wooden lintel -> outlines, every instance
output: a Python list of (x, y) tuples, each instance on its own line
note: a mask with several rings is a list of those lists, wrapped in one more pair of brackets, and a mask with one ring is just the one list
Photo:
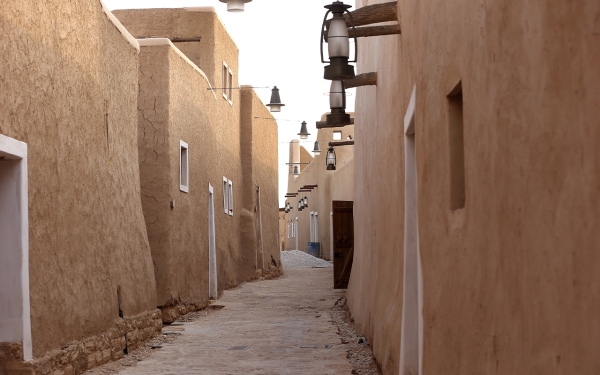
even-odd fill
[(377, 85), (377, 72), (371, 72), (367, 73), (360, 74), (351, 79), (345, 80), (344, 85), (345, 88), (351, 88), (372, 85)]
[(341, 146), (354, 145), (354, 141), (353, 140), (351, 141), (333, 141), (329, 142), (329, 146), (338, 147), (336, 146)]
[(317, 129), (328, 128), (336, 128), (345, 126), (350, 125), (354, 125), (354, 118), (351, 118), (350, 121), (351, 122), (347, 124), (343, 124), (329, 125), (326, 121), (322, 121), (316, 122), (316, 125)]
[(172, 42), (174, 43), (183, 42), (199, 42), (201, 41), (201, 37), (168, 37), (162, 36), (155, 35), (151, 36), (135, 36), (136, 39), (160, 38), (164, 38), (168, 39)]
[(180, 38), (174, 37), (169, 39), (174, 43), (181, 42), (199, 42), (201, 41), (201, 37), (189, 38)]
[(311, 192), (311, 190), (309, 189), (299, 189), (298, 192)]
[(396, 24), (395, 25), (373, 26), (357, 27), (355, 32), (351, 29), (347, 29), (349, 30), (350, 37), (353, 37), (356, 33), (356, 37), (368, 37), (386, 35), (392, 35), (401, 34), (400, 25)]
[(301, 189), (311, 189), (316, 188), (319, 186), (317, 185), (304, 185), (306, 186), (302, 186)]

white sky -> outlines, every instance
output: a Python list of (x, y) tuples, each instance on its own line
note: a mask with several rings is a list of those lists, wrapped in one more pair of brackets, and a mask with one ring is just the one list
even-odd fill
[[(280, 113), (275, 113), (274, 117), (278, 119), (279, 141), (279, 194), (280, 208), (284, 203), (284, 197), (287, 187), (287, 169), (285, 163), (288, 162), (289, 141), (297, 137), (301, 121), (306, 121), (311, 135), (307, 141), (302, 141), (301, 145), (312, 151), (316, 137), (315, 122), (320, 120), (321, 115), (329, 110), (329, 98), (325, 95), (329, 90), (330, 81), (323, 80), (323, 65), (320, 59), (320, 47), (319, 42), (321, 25), (326, 11), (323, 7), (334, 0), (293, 1), (289, 0), (255, 0), (246, 4), (244, 12), (227, 12), (225, 3), (213, 0), (103, 0), (110, 10), (138, 8), (170, 8), (208, 6), (213, 6), (239, 48), (239, 83), (257, 86), (278, 86), (282, 102), (286, 105)], [(270, 101), (271, 89), (254, 89), (265, 104)], [(350, 89), (347, 106), (347, 112), (354, 112), (354, 90)], [(354, 5), (354, 0), (344, 0), (346, 4)]]

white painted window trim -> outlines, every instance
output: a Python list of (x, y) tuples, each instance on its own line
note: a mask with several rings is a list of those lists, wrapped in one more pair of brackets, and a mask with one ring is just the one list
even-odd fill
[[(187, 143), (180, 140), (179, 154), (180, 162), (180, 191), (187, 193), (189, 193), (190, 178), (189, 173), (189, 148)], [(183, 150), (185, 150), (185, 156), (183, 151)], [(185, 163), (183, 162), (185, 157)]]
[(228, 93), (228, 77), (229, 69), (225, 61), (223, 61), (222, 64), (222, 95), (225, 100), (229, 101), (229, 99), (227, 95)]
[(28, 155), (27, 144), (19, 141), (15, 139), (0, 135), (0, 154), (4, 154), (17, 160), (21, 160), (19, 164), (19, 173), (18, 177), (19, 189), (18, 204), (21, 215), (20, 225), (21, 265), (20, 279), (21, 285), (21, 331), (23, 350), (23, 356), (25, 361), (29, 361), (33, 360), (31, 325), (30, 300), (29, 273), (29, 243), (28, 188)]
[[(343, 137), (342, 131), (333, 131), (332, 134), (332, 140), (337, 141), (335, 140), (340, 141), (344, 138)], [(339, 134), (339, 139), (336, 139), (336, 135)]]
[(233, 194), (232, 180), (228, 180), (228, 194), (229, 210), (228, 214), (233, 217), (234, 213)]
[(227, 100), (230, 105), (233, 106), (233, 79), (234, 75), (232, 71), (224, 60), (222, 63), (222, 95), (225, 100)]
[(223, 196), (224, 212), (225, 214), (229, 214), (229, 194), (228, 189), (229, 187), (228, 183), (228, 179), (225, 177), (223, 177)]

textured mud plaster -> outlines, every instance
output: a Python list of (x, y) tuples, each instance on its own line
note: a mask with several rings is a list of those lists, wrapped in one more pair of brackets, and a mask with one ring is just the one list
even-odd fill
[(0, 6), (0, 32), (5, 43), (0, 44), (1, 65), (0, 72), (0, 133), (27, 143), (29, 155), (29, 191), (31, 319), (34, 358), (73, 341), (97, 335), (114, 327), (119, 305), (117, 293), (120, 289), (121, 307), (127, 317), (153, 310), (156, 305), (154, 275), (140, 200), (138, 157), (135, 145), (137, 136), (137, 87), (138, 53), (103, 11), (101, 3), (95, 0), (71, 2), (45, 0), (32, 3), (3, 2)]
[[(243, 202), (244, 214), (240, 241), (243, 248), (242, 256), (239, 261), (239, 267), (245, 278), (252, 277), (257, 260), (259, 269), (264, 269), (266, 273), (269, 268), (280, 268), (278, 189), (278, 133), (277, 124), (270, 112), (260, 100), (252, 88), (242, 86), (241, 95), (242, 106), (240, 131), (241, 137), (241, 158), (244, 189), (242, 198)], [(257, 186), (260, 190), (260, 208), (258, 200)]]
[[(344, 127), (319, 129), (317, 137), (322, 152), (313, 159), (308, 151), (297, 142), (291, 141), (290, 162), (297, 158), (301, 161), (310, 161), (311, 165), (305, 165), (300, 175), (296, 178), (291, 172), (288, 177), (288, 192), (297, 192), (304, 185), (319, 185), (309, 192), (303, 192), (294, 198), (288, 198), (287, 201), (294, 209), (286, 215), (286, 223), (291, 224), (298, 216), (297, 235), (300, 250), (305, 250), (311, 238), (310, 229), (310, 220), (311, 212), (317, 212), (318, 240), (321, 247), (321, 253), (324, 259), (331, 260), (331, 244), (330, 215), (333, 200), (341, 200), (354, 201), (354, 169), (353, 152), (354, 146), (346, 146), (336, 147), (336, 171), (330, 171), (326, 169), (326, 152), (329, 142), (333, 141), (333, 132), (342, 132), (342, 141), (350, 137), (354, 140), (354, 125)], [(309, 207), (300, 212), (297, 209), (299, 200), (305, 196), (309, 199)], [(285, 249), (292, 249), (296, 248), (296, 238), (286, 238)], [(323, 115), (322, 121), (326, 120)]]
[[(378, 86), (357, 88), (356, 104), (357, 142), (355, 149), (355, 256), (347, 300), (358, 330), (368, 338), (385, 374), (398, 374), (401, 336), (404, 205), (404, 159), (402, 123), (413, 87), (417, 87), (415, 119), (418, 196), (419, 239), (423, 276), (423, 307), (424, 333), (423, 374), (505, 374), (516, 373), (539, 374), (590, 373), (600, 372), (600, 325), (598, 320), (600, 275), (597, 271), (600, 221), (599, 127), (600, 71), (597, 62), (600, 57), (600, 4), (592, 0), (580, 0), (573, 3), (493, 0), (479, 2), (434, 0), (428, 2), (398, 1), (403, 35), (366, 38), (360, 42), (358, 72), (378, 71)], [(466, 203), (463, 209), (451, 211), (447, 95), (460, 79), (463, 91)], [(358, 7), (376, 2), (358, 0)]]
[[(237, 75), (233, 78), (237, 83), (238, 60), (238, 49), (218, 17), (213, 7), (201, 7), (197, 8), (159, 9), (146, 9), (116, 10), (112, 12), (123, 24), (131, 34), (138, 38), (166, 38), (172, 40), (177, 48), (183, 52), (188, 58), (204, 72), (213, 86), (218, 88), (223, 87), (221, 81), (223, 61)], [(176, 42), (179, 40), (188, 40), (184, 42)]]

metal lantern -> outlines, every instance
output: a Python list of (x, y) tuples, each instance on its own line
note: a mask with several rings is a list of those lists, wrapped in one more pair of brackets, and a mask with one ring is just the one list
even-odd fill
[(327, 152), (326, 159), (327, 170), (336, 170), (336, 156), (335, 151), (333, 146), (330, 146)]
[(244, 10), (244, 4), (253, 0), (218, 0), (223, 3), (227, 3), (227, 10), (230, 12), (243, 12)]
[(315, 141), (313, 152), (315, 156), (316, 156), (320, 155), (321, 151), (320, 146), (318, 142), (319, 141)]
[(307, 130), (307, 124), (304, 120), (301, 124), (301, 128), (300, 133), (298, 133), (301, 139), (307, 139), (310, 134)]
[(301, 199), (298, 203), (298, 211), (302, 211), (303, 208), (302, 201)]
[(273, 89), (272, 88), (272, 93), (270, 103), (265, 106), (269, 107), (271, 112), (280, 112), (282, 106), (286, 106), (283, 103), (282, 105), (279, 93), (279, 89), (275, 85)]
[(306, 195), (304, 198), (304, 202), (305, 208), (308, 208), (308, 198)]
[[(356, 30), (352, 16), (348, 9), (352, 7), (339, 1), (336, 1), (331, 4), (324, 7), (328, 10), (325, 15), (323, 22), (321, 34), (321, 59), (323, 63), (330, 63), (325, 67), (324, 78), (328, 80), (340, 80), (349, 79), (355, 77), (354, 66), (348, 64), (350, 62), (355, 63), (357, 60), (357, 45)], [(350, 52), (348, 28), (344, 17), (344, 13), (348, 13), (353, 32), (355, 44), (354, 59), (349, 62), (349, 56)], [(323, 53), (323, 42), (328, 42), (328, 53), (329, 61), (325, 61)], [(326, 33), (327, 23), (327, 18), (330, 12), (334, 15), (330, 22)]]
[(294, 176), (298, 176), (300, 174), (299, 172), (299, 168), (297, 165), (293, 167), (293, 174)]
[(328, 126), (343, 126), (347, 125), (351, 123), (350, 115), (345, 112), (346, 104), (346, 95), (345, 91), (344, 82), (340, 80), (334, 80), (331, 82), (330, 95), (330, 106), (331, 110), (330, 114), (326, 115), (326, 121)]

